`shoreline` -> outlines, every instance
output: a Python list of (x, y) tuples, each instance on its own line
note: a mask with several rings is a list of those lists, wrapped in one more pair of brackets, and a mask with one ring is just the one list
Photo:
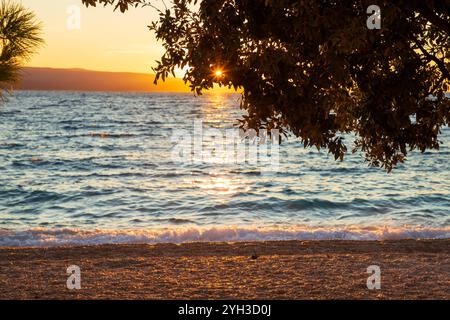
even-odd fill
[[(0, 300), (9, 299), (224, 299), (450, 299), (450, 239), (436, 240), (396, 240), (374, 241), (323, 240), (313, 241), (204, 242), (177, 244), (123, 244), (80, 246), (36, 247), (0, 247)], [(78, 265), (81, 270), (81, 290), (70, 290), (66, 288), (67, 275), (66, 270), (71, 265)], [(381, 270), (381, 290), (367, 290), (367, 267), (377, 264)]]
[(73, 229), (61, 228), (53, 229), (47, 228), (15, 229), (0, 228), (0, 247), (40, 247), (79, 246), (113, 244), (155, 244), (174, 243), (179, 244), (197, 242), (207, 243), (214, 242), (249, 242), (282, 241), (377, 241), (412, 239), (416, 240), (435, 239), (450, 239), (450, 227), (431, 228), (415, 227), (358, 226), (354, 225), (344, 226), (330, 226), (314, 227), (297, 225), (299, 226), (256, 227), (244, 226), (215, 226), (195, 227), (191, 226), (171, 227), (166, 227), (151, 229)]

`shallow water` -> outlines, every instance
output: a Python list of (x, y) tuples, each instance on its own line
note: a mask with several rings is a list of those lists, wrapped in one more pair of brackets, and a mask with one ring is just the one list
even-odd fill
[(139, 242), (212, 240), (305, 239), (330, 238), (349, 239), (406, 238), (437, 238), (450, 237), (450, 129), (444, 128), (441, 138), (443, 143), (440, 151), (411, 154), (406, 163), (390, 174), (378, 168), (369, 168), (360, 154), (348, 156), (344, 162), (337, 162), (327, 153), (303, 148), (297, 140), (291, 139), (280, 146), (279, 172), (262, 172), (259, 166), (248, 164), (216, 163), (174, 163), (172, 156), (174, 143), (171, 139), (174, 129), (193, 130), (194, 119), (202, 119), (204, 127), (232, 128), (241, 113), (237, 95), (206, 95), (198, 98), (188, 94), (135, 94), (40, 92), (15, 92), (6, 104), (0, 107), (0, 245), (31, 245), (73, 243)]

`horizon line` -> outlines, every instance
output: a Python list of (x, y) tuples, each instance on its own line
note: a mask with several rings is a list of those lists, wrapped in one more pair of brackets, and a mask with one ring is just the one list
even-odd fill
[[(85, 71), (89, 72), (110, 73), (117, 73), (128, 74), (149, 75), (154, 75), (156, 74), (151, 72), (147, 73), (143, 72), (127, 71), (112, 71), (87, 69), (79, 67), (69, 67), (67, 68), (53, 67), (33, 66), (26, 66), (19, 68), (23, 70), (26, 69), (49, 69), (54, 70), (75, 71)], [(171, 77), (174, 79), (178, 79), (183, 80), (182, 78), (174, 77), (176, 78)]]

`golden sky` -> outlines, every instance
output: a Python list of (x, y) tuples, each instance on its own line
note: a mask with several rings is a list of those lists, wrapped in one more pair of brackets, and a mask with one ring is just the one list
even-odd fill
[[(28, 62), (27, 66), (40, 67), (67, 68), (82, 68), (91, 70), (110, 71), (120, 71), (146, 73), (151, 72), (151, 68), (160, 57), (163, 52), (162, 46), (158, 43), (147, 27), (158, 15), (153, 8), (144, 8), (132, 9), (126, 13), (113, 12), (112, 7), (85, 8), (81, 4), (81, 0), (17, 0), (34, 12), (43, 25), (43, 36), (47, 44)], [(74, 26), (74, 13), (73, 6), (80, 7), (80, 29), (72, 29), (67, 26)]]
[[(42, 23), (45, 44), (25, 66), (32, 67), (61, 68), (66, 69), (78, 68), (97, 71), (152, 73), (151, 67), (156, 66), (155, 60), (159, 60), (164, 52), (162, 45), (157, 42), (152, 32), (148, 29), (148, 25), (159, 17), (155, 9), (150, 7), (132, 8), (127, 12), (113, 11), (113, 6), (105, 7), (101, 6), (85, 8), (80, 0), (13, 0), (21, 3), (27, 8), (34, 12), (38, 20)], [(158, 89), (184, 91), (189, 90), (182, 81), (166, 83), (166, 87), (158, 84)], [(217, 93), (222, 92), (230, 92), (229, 89), (216, 87), (213, 91)], [(182, 70), (177, 70), (176, 74), (178, 78), (182, 78), (183, 74)], [(77, 27), (75, 16), (79, 12), (79, 29)], [(160, 1), (161, 10), (165, 7)]]

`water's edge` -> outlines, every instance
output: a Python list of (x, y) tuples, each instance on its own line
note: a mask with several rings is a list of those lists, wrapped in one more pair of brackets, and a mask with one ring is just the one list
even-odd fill
[(162, 230), (94, 230), (58, 229), (57, 230), (45, 229), (17, 230), (0, 229), (0, 247), (30, 247), (53, 246), (82, 245), (123, 244), (143, 244), (205, 242), (281, 241), (296, 240), (347, 240), (358, 241), (424, 239), (450, 239), (450, 228), (399, 228), (377, 227), (355, 227), (340, 228), (309, 228), (297, 227), (275, 228), (217, 227), (209, 228), (182, 228)]
[[(173, 159), (175, 147), (189, 147), (198, 136), (194, 131), (196, 121), (203, 121), (201, 128), (213, 128), (223, 134), (234, 126), (242, 114), (237, 97), (232, 95), (211, 95), (200, 97), (183, 94), (146, 94), (20, 91), (0, 107), (0, 246), (34, 246), (83, 244), (220, 241), (310, 240), (323, 239), (374, 240), (390, 239), (450, 238), (450, 128), (442, 128), (440, 150), (409, 153), (407, 162), (388, 174), (382, 169), (368, 167), (361, 154), (349, 154), (343, 162), (336, 162), (327, 152), (304, 148), (297, 139), (289, 139), (280, 146), (279, 168), (274, 173), (252, 163), (216, 162), (192, 163), (188, 161), (177, 162)], [(214, 136), (205, 135), (202, 142), (205, 150), (216, 150), (218, 155), (228, 155), (218, 144)], [(177, 131), (186, 140), (172, 139)], [(346, 136), (347, 143), (351, 144), (351, 136)]]

